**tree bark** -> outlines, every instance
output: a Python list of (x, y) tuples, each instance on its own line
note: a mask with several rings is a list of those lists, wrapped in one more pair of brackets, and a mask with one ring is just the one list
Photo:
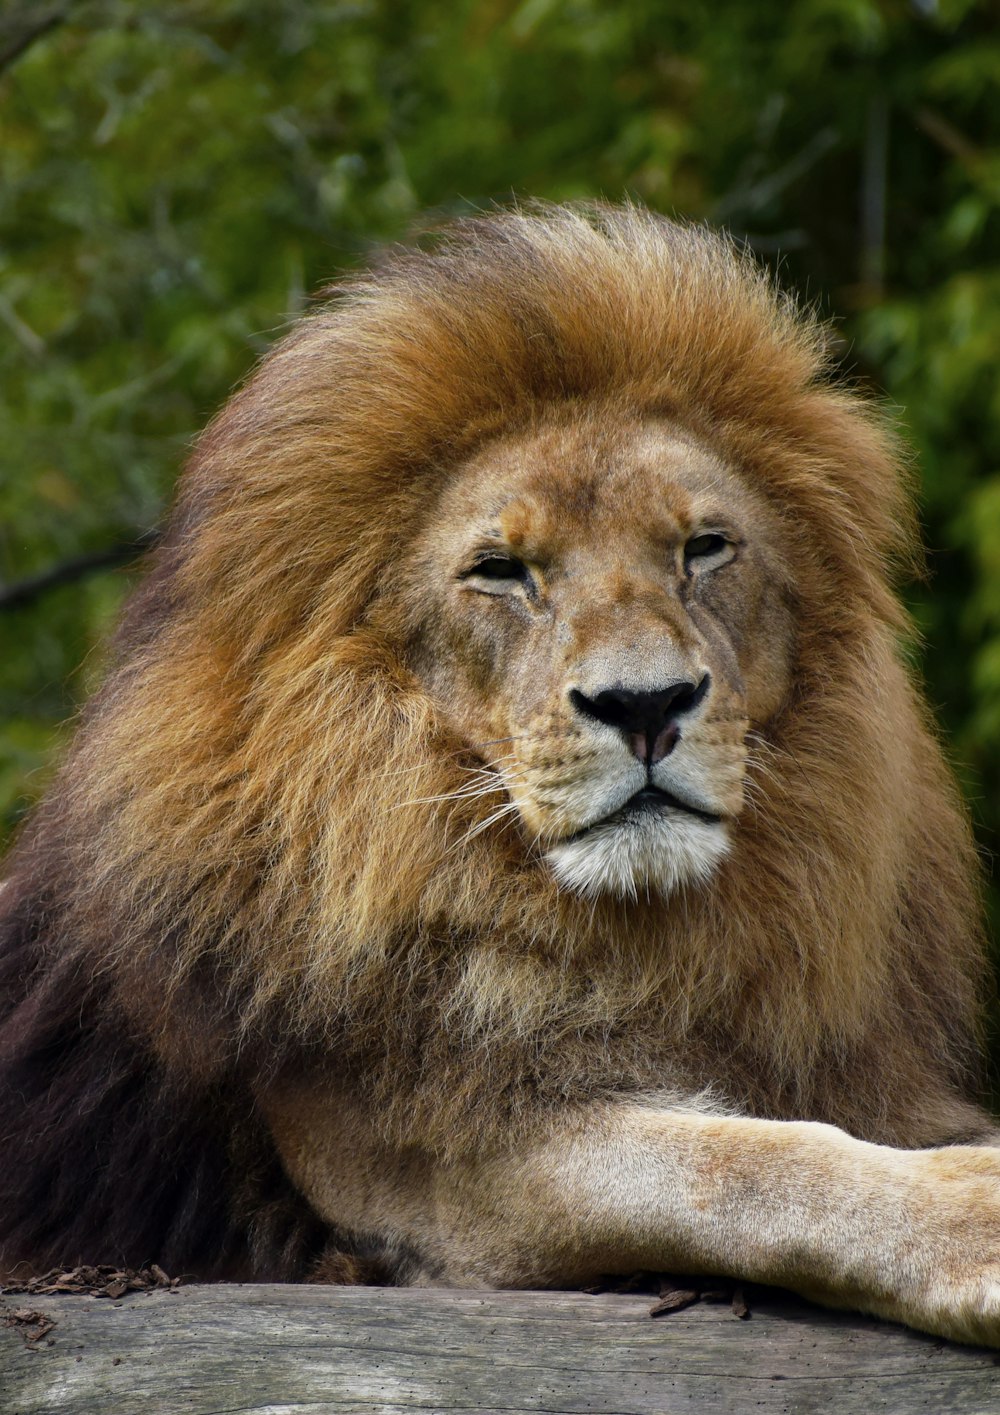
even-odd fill
[[(700, 1304), (651, 1320), (649, 1295), (413, 1289), (217, 1285), (135, 1294), (117, 1302), (89, 1297), (5, 1296), (0, 1314), (0, 1413), (12, 1415), (89, 1415), (102, 1410), (155, 1410), (158, 1415), (285, 1415), (333, 1412), (445, 1412), (449, 1415), (509, 1415), (529, 1411), (557, 1415), (636, 1415), (805, 1412), (915, 1413), (1000, 1409), (1000, 1376), (993, 1353), (958, 1346), (854, 1315), (828, 1312), (768, 1290), (750, 1292), (751, 1320), (737, 1320), (729, 1305)], [(25, 1339), (36, 1327), (13, 1313), (41, 1312), (56, 1325), (36, 1343)]]

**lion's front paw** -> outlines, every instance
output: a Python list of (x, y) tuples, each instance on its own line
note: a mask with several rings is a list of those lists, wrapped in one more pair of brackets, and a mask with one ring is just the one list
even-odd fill
[(890, 1298), (883, 1312), (916, 1327), (961, 1342), (1000, 1347), (1000, 1153), (996, 1149), (953, 1147), (908, 1155), (914, 1170), (906, 1221), (894, 1237), (898, 1240), (897, 1255), (902, 1277), (896, 1305)]

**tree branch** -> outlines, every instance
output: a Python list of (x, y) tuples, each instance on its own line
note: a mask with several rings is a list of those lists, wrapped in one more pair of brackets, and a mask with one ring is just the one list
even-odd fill
[(76, 582), (94, 573), (126, 563), (157, 543), (160, 538), (160, 531), (150, 530), (128, 540), (121, 541), (102, 550), (79, 556), (53, 566), (35, 576), (0, 587), (0, 612), (22, 608), (32, 604), (52, 589)]
[(980, 149), (963, 133), (939, 113), (925, 106), (921, 106), (915, 110), (914, 116), (919, 127), (946, 153), (967, 168), (976, 168), (981, 165), (982, 157)]
[(6, 71), (39, 39), (66, 21), (73, 7), (71, 3), (61, 5), (29, 18), (29, 11), (5, 18), (0, 25), (0, 33), (6, 41), (0, 48), (0, 74)]

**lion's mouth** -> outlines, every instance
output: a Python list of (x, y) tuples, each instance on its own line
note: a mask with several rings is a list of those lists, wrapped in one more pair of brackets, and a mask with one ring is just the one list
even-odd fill
[(613, 812), (574, 833), (563, 843), (570, 843), (583, 838), (594, 830), (611, 825), (624, 824), (646, 815), (659, 814), (671, 809), (680, 811), (712, 825), (721, 823), (722, 817), (652, 784), (647, 784)]

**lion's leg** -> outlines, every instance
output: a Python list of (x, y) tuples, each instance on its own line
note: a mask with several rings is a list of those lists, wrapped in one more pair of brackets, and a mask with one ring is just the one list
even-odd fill
[(292, 1176), (326, 1219), (347, 1230), (381, 1233), (421, 1255), (419, 1280), (464, 1285), (523, 1286), (580, 1283), (598, 1274), (639, 1269), (724, 1274), (788, 1287), (828, 1305), (864, 1310), (959, 1340), (1000, 1344), (1000, 1152), (979, 1146), (907, 1151), (869, 1144), (825, 1124), (723, 1117), (630, 1104), (596, 1108), (520, 1151), (443, 1164), (413, 1152), (407, 1162), (381, 1153), (352, 1124), (336, 1133), (313, 1103), (303, 1110), (293, 1102), (272, 1113), (279, 1147)]

